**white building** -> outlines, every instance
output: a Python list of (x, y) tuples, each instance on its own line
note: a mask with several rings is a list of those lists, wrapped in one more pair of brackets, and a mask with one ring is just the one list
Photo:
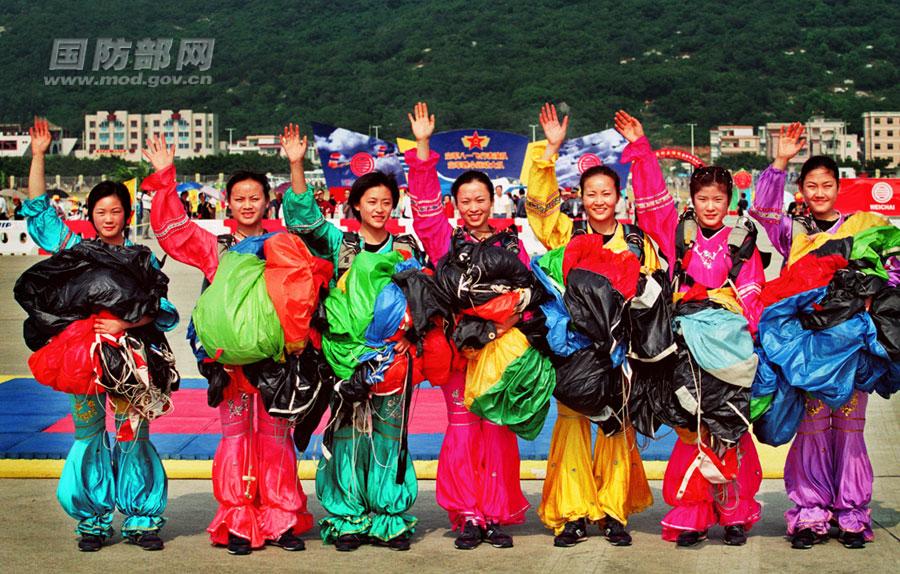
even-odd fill
[[(827, 119), (822, 116), (813, 116), (805, 123), (807, 144), (801, 152), (790, 161), (790, 165), (798, 166), (814, 155), (825, 155), (839, 160), (843, 159), (857, 161), (859, 157), (860, 148), (858, 134), (848, 134), (845, 121)], [(781, 126), (790, 126), (790, 122), (771, 122), (759, 127), (761, 137), (765, 143), (763, 149), (769, 160), (774, 159), (777, 148)]]
[(753, 126), (747, 125), (720, 125), (710, 131), (710, 153), (712, 162), (723, 156), (734, 155), (744, 153), (761, 154), (760, 141), (760, 136), (754, 134)]
[[(31, 154), (31, 138), (28, 132), (28, 127), (17, 124), (0, 124), (0, 157), (23, 157)], [(64, 137), (63, 128), (49, 122), (49, 128), (53, 138), (47, 154), (56, 155), (71, 155), (79, 139), (71, 137)]]
[(120, 110), (114, 112), (102, 111), (85, 116), (85, 130), (81, 156), (93, 158), (109, 155), (115, 155), (130, 161), (140, 161), (146, 138), (164, 135), (168, 143), (176, 145), (176, 158), (187, 158), (200, 157), (215, 154), (219, 146), (218, 114), (200, 112), (184, 109), (179, 111), (163, 110), (159, 113), (145, 114), (138, 114)]
[(865, 153), (865, 159), (885, 158), (892, 160), (888, 167), (895, 167), (900, 166), (900, 112), (867, 112), (862, 114), (863, 122)]

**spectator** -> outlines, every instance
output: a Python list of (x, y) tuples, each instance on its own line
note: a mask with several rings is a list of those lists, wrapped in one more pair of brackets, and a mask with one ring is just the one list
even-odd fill
[(275, 219), (281, 219), (281, 211), (283, 199), (283, 193), (276, 191), (273, 199), (269, 202), (268, 207), (267, 214), (268, 218)]
[(186, 190), (180, 193), (180, 200), (184, 207), (186, 213), (189, 218), (193, 218), (194, 214), (189, 198), (189, 194)]
[(574, 220), (579, 220), (583, 218), (583, 204), (581, 198), (573, 192), (567, 194), (564, 190), (560, 190), (560, 197), (568, 197), (562, 203), (560, 210), (569, 217)]
[(13, 197), (13, 201), (14, 211), (13, 216), (15, 220), (24, 220), (25, 218), (21, 212), (22, 208), (22, 204), (21, 200), (17, 197)]
[(215, 207), (209, 202), (205, 193), (199, 193), (199, 202), (197, 212), (197, 219), (215, 219)]
[(524, 192), (520, 191), (518, 196), (518, 200), (516, 204), (516, 209), (515, 218), (527, 218), (526, 207), (526, 200)]
[(137, 198), (141, 207), (142, 219), (138, 221), (140, 228), (142, 238), (149, 238), (151, 231), (150, 220), (152, 201), (152, 195), (143, 190), (138, 190)]
[(738, 216), (743, 216), (744, 212), (749, 206), (745, 193), (741, 192), (740, 198), (737, 204), (737, 208)]
[(511, 198), (506, 194), (504, 194), (502, 186), (496, 186), (495, 191), (495, 198), (493, 208), (493, 218), (508, 218), (512, 216), (513, 210), (513, 203)]
[(58, 195), (54, 195), (50, 201), (50, 205), (59, 217), (61, 219), (66, 219), (66, 211), (63, 207)]
[(0, 220), (9, 220), (8, 209), (8, 204), (6, 198), (0, 195)]
[(333, 218), (335, 213), (335, 205), (331, 201), (324, 198), (324, 190), (320, 188), (315, 190), (315, 193), (314, 197), (319, 208), (324, 217), (329, 218)]
[(452, 201), (451, 197), (448, 195), (443, 197), (444, 206), (444, 210), (445, 216), (449, 219), (455, 219), (455, 208)]

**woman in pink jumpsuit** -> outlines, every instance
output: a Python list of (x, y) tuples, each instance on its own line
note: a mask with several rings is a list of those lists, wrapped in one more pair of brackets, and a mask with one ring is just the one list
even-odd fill
[[(436, 492), (437, 503), (448, 512), (452, 528), (460, 533), (454, 544), (460, 549), (472, 549), (485, 539), (496, 548), (512, 547), (512, 537), (501, 530), (500, 525), (523, 523), (529, 505), (522, 492), (520, 482), (520, 460), (516, 435), (507, 427), (494, 424), (469, 412), (464, 405), (466, 370), (466, 360), (454, 350), (452, 368), (448, 381), (442, 387), (448, 413), (448, 425), (439, 457)], [(405, 159), (410, 168), (408, 179), (415, 231), (431, 261), (436, 264), (448, 253), (454, 233), (461, 234), (468, 241), (480, 241), (493, 235), (498, 231), (488, 223), (494, 195), (490, 179), (481, 172), (466, 172), (453, 183), (453, 195), (464, 223), (462, 228), (454, 230), (444, 212), (436, 166), (439, 156), (429, 148), (429, 140), (434, 128), (434, 116), (429, 116), (426, 104), (420, 102), (409, 117), (418, 147), (405, 153)], [(518, 258), (530, 268), (524, 245), (519, 241)]]
[[(665, 472), (663, 490), (664, 500), (673, 507), (663, 519), (663, 539), (677, 542), (679, 546), (691, 546), (706, 538), (708, 528), (719, 522), (725, 529), (724, 543), (732, 545), (745, 544), (747, 531), (759, 520), (761, 506), (754, 498), (761, 483), (761, 465), (752, 439), (746, 431), (737, 443), (739, 465), (736, 479), (720, 484), (712, 484), (693, 464), (698, 454), (697, 433), (677, 428), (679, 434)], [(691, 193), (699, 229), (692, 249), (686, 256), (686, 275), (693, 280), (695, 287), (705, 288), (710, 299), (728, 302), (746, 318), (750, 332), (754, 334), (762, 311), (759, 295), (764, 279), (764, 269), (757, 249), (743, 265), (733, 286), (725, 285), (732, 263), (728, 247), (729, 228), (723, 224), (732, 187), (730, 174), (721, 167), (699, 168), (692, 176)], [(659, 164), (639, 121), (621, 110), (616, 115), (616, 127), (630, 142), (624, 151), (621, 162), (631, 162), (637, 217), (641, 227), (656, 241), (672, 272), (676, 261), (676, 230), (678, 218), (673, 199), (666, 187)], [(681, 293), (688, 291), (688, 286), (683, 284), (678, 287)]]
[[(230, 554), (248, 554), (254, 549), (269, 543), (293, 551), (304, 549), (304, 542), (298, 536), (312, 527), (313, 517), (307, 510), (307, 500), (299, 481), (291, 425), (286, 419), (273, 418), (266, 411), (255, 388), (249, 384), (239, 366), (225, 366), (229, 380), (218, 408), (222, 427), (222, 439), (215, 453), (212, 472), (214, 494), (220, 506), (208, 530), (213, 544), (226, 546)], [(190, 221), (176, 191), (174, 159), (174, 146), (168, 147), (164, 139), (150, 140), (144, 153), (157, 171), (142, 182), (142, 189), (154, 192), (151, 215), (151, 225), (163, 250), (175, 259), (201, 270), (207, 283), (214, 280), (220, 256), (229, 248), (246, 238), (264, 234), (262, 222), (268, 200), (269, 186), (265, 176), (246, 172), (235, 174), (228, 183), (226, 197), (238, 225), (235, 234), (219, 237)]]

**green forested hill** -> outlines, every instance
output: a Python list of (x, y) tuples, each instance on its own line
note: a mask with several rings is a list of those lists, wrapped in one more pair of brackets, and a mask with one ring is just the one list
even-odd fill
[[(321, 120), (366, 132), (370, 124), (381, 124), (384, 137), (406, 134), (405, 113), (417, 99), (426, 99), (438, 114), (439, 129), (489, 127), (529, 133), (542, 101), (565, 102), (571, 111), (573, 135), (605, 127), (618, 106), (634, 111), (661, 137), (683, 143), (689, 136), (688, 121), (702, 129), (721, 122), (749, 123), (806, 118), (815, 112), (845, 119), (858, 132), (863, 110), (900, 110), (900, 13), (894, 0), (683, 0), (621, 0), (617, 2), (490, 1), (228, 0), (212, 3), (191, 0), (2, 1), (0, 11), (0, 121), (23, 121), (36, 111), (80, 133), (83, 114), (104, 108), (146, 112), (167, 108), (201, 109), (221, 113), (221, 126), (236, 128), (235, 135), (272, 130), (290, 120)], [(211, 85), (167, 87), (45, 86), (53, 38), (89, 38), (88, 75), (96, 38), (176, 38), (169, 72), (173, 74), (179, 38), (215, 38)]]

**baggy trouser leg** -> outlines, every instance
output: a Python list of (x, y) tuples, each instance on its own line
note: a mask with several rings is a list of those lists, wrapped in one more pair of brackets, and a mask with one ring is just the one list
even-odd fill
[(72, 395), (72, 415), (75, 427), (75, 441), (68, 454), (61, 474), (57, 492), (57, 497), (63, 509), (78, 522), (76, 532), (80, 534), (91, 534), (106, 537), (111, 536), (113, 512), (115, 505), (115, 480), (109, 442), (105, 427), (105, 394), (97, 395)]

